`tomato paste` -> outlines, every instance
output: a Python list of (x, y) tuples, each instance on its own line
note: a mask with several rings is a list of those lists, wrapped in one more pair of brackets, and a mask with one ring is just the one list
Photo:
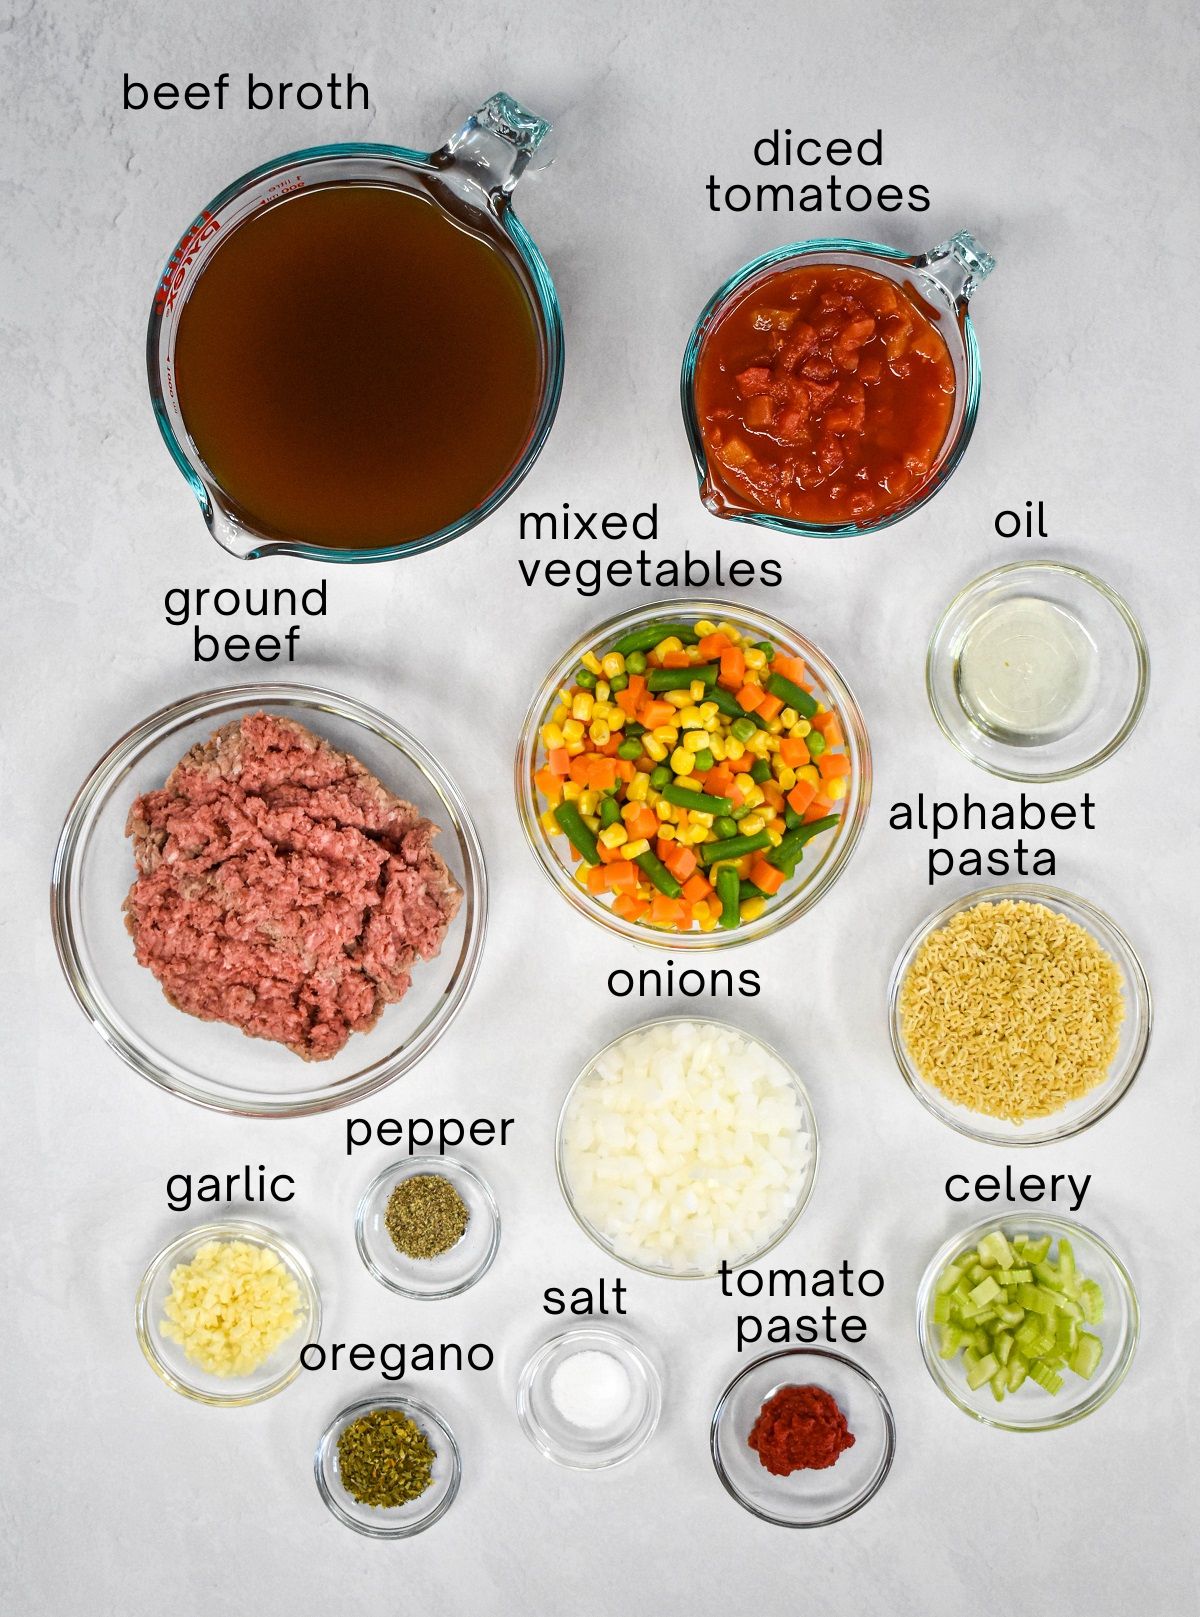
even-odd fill
[(709, 473), (708, 502), (723, 514), (751, 509), (811, 524), (868, 526), (915, 498), (935, 473), (954, 413), (955, 375), (947, 344), (934, 323), (943, 317), (909, 286), (852, 265), (818, 264), (785, 269), (752, 282), (716, 319), (700, 350), (693, 396)]
[(830, 1468), (855, 1441), (842, 1410), (830, 1393), (815, 1385), (788, 1385), (779, 1389), (762, 1407), (748, 1438), (748, 1445), (756, 1451), (763, 1466), (774, 1475), (786, 1476), (797, 1470)]

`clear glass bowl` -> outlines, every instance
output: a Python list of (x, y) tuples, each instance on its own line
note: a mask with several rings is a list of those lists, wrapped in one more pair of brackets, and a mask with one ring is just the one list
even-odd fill
[[(200, 212), (173, 249), (156, 287), (147, 332), (147, 364), (151, 399), (160, 431), (174, 462), (189, 484), (214, 539), (242, 559), (284, 553), (328, 563), (375, 562), (419, 554), (458, 537), (490, 515), (515, 489), (540, 453), (555, 418), (563, 379), (563, 335), (560, 309), (550, 273), (535, 243), (512, 209), (511, 192), (551, 127), (501, 91), (490, 97), (438, 151), (430, 153), (389, 145), (343, 142), (293, 152), (252, 170), (229, 185)], [(537, 413), (518, 463), (478, 507), (437, 532), (388, 547), (354, 550), (306, 544), (266, 529), (225, 492), (198, 453), (186, 428), (175, 383), (175, 344), (182, 312), (192, 283), (229, 232), (250, 215), (297, 190), (330, 185), (360, 184), (397, 189), (425, 197), (502, 254), (523, 286), (538, 333), (542, 367), (542, 393)]]
[[(266, 1227), (236, 1218), (201, 1224), (172, 1240), (155, 1255), (142, 1278), (135, 1300), (135, 1324), (139, 1345), (150, 1366), (169, 1387), (186, 1397), (217, 1407), (237, 1407), (260, 1402), (287, 1387), (300, 1373), (302, 1350), (320, 1336), (321, 1308), (316, 1279), (309, 1264), (296, 1247)], [(178, 1265), (190, 1262), (204, 1242), (239, 1240), (274, 1253), (293, 1275), (299, 1286), (303, 1319), (300, 1327), (250, 1376), (230, 1378), (215, 1377), (192, 1362), (179, 1344), (162, 1336), (159, 1329), (171, 1288), (171, 1272)]]
[[(646, 1446), (656, 1429), (661, 1413), (661, 1377), (649, 1355), (626, 1335), (608, 1326), (587, 1325), (564, 1332), (548, 1340), (532, 1355), (522, 1370), (517, 1393), (517, 1414), (524, 1432), (543, 1455), (559, 1464), (575, 1469), (600, 1470), (626, 1462)], [(630, 1398), (622, 1414), (606, 1426), (591, 1430), (574, 1425), (559, 1412), (551, 1394), (554, 1373), (565, 1360), (583, 1351), (600, 1351), (618, 1360), (629, 1378)]]
[[(360, 1200), (355, 1217), (355, 1241), (361, 1259), (374, 1278), (394, 1292), (413, 1299), (439, 1299), (457, 1295), (473, 1286), (490, 1269), (499, 1248), (501, 1218), (490, 1188), (475, 1171), (450, 1156), (408, 1156), (389, 1165), (368, 1186)], [(459, 1241), (444, 1253), (429, 1259), (413, 1259), (398, 1250), (386, 1227), (387, 1206), (393, 1190), (405, 1180), (425, 1173), (450, 1180), (470, 1212), (467, 1227)]]
[[(1150, 1038), (1152, 1011), (1149, 986), (1139, 958), (1125, 935), (1107, 915), (1087, 901), (1060, 890), (1037, 884), (1014, 884), (978, 890), (956, 899), (921, 923), (905, 944), (893, 968), (888, 988), (889, 1027), (893, 1051), (905, 1080), (920, 1102), (944, 1123), (970, 1138), (1011, 1148), (1063, 1140), (1089, 1127), (1111, 1110), (1131, 1086), (1141, 1066)], [(1114, 961), (1122, 974), (1125, 1009), (1118, 1049), (1106, 1078), (1099, 1085), (1050, 1115), (1017, 1124), (960, 1106), (921, 1076), (904, 1043), (899, 1001), (905, 977), (925, 939), (958, 914), (981, 903), (997, 903), (1008, 900), (1041, 904), (1086, 929)]]
[(560, 1190), (569, 1209), (581, 1229), (609, 1256), (632, 1269), (649, 1275), (686, 1280), (712, 1278), (719, 1270), (692, 1268), (684, 1270), (639, 1263), (617, 1250), (608, 1237), (582, 1214), (575, 1199), (565, 1161), (565, 1124), (578, 1089), (614, 1048), (633, 1033), (642, 1033), (653, 1027), (692, 1023), (715, 1027), (755, 1041), (785, 1069), (796, 1095), (804, 1118), (810, 1144), (803, 1180), (796, 1187), (792, 1207), (778, 1228), (757, 1250), (727, 1258), (731, 1269), (756, 1262), (781, 1242), (801, 1217), (814, 1191), (819, 1163), (819, 1139), (816, 1118), (806, 1089), (791, 1065), (770, 1044), (740, 1028), (708, 1016), (656, 1018), (625, 1031), (589, 1060), (571, 1085), (560, 1110), (556, 1134), (556, 1166)]
[[(860, 536), (880, 531), (921, 508), (944, 485), (960, 461), (973, 431), (980, 398), (981, 375), (978, 345), (968, 307), (973, 292), (994, 267), (994, 261), (969, 234), (962, 232), (927, 252), (913, 255), (878, 243), (838, 238), (819, 239), (781, 246), (745, 264), (716, 291), (701, 312), (685, 349), (681, 378), (681, 406), (704, 505), (716, 515), (786, 533), (831, 537)], [(929, 478), (906, 501), (861, 525), (853, 523), (812, 524), (742, 505), (709, 468), (694, 398), (695, 376), (700, 354), (709, 333), (750, 284), (804, 264), (844, 265), (859, 268), (910, 287), (936, 312), (944, 312), (945, 320), (940, 329), (954, 367), (956, 387), (953, 414), (935, 467)]]
[[(140, 1075), (173, 1094), (215, 1110), (249, 1116), (297, 1115), (347, 1105), (377, 1091), (411, 1068), (446, 1031), (473, 981), (483, 944), (487, 901), (483, 852), (465, 804), (453, 782), (419, 743), (377, 711), (339, 694), (303, 686), (263, 683), (201, 693), (155, 712), (114, 744), (92, 770), (70, 808), (56, 850), (52, 878), (52, 923), (59, 959), (76, 999), (107, 1044)], [(154, 975), (137, 963), (121, 907), (136, 873), (125, 829), (127, 812), (138, 793), (160, 787), (186, 751), (228, 721), (260, 711), (292, 718), (356, 757), (390, 789), (413, 803), (441, 829), (437, 848), (463, 890), (463, 900), (437, 958), (414, 966), (411, 989), (401, 1002), (387, 1007), (370, 1033), (353, 1035), (335, 1058), (308, 1063), (283, 1046), (247, 1037), (231, 1025), (198, 1020), (171, 1007)]]
[[(749, 1512), (770, 1524), (794, 1528), (823, 1527), (851, 1515), (873, 1498), (887, 1477), (895, 1453), (896, 1433), (892, 1409), (881, 1387), (861, 1366), (840, 1354), (817, 1348), (795, 1348), (763, 1356), (742, 1369), (723, 1392), (711, 1419), (710, 1450), (717, 1474), (728, 1493)], [(796, 1471), (785, 1477), (772, 1475), (749, 1446), (748, 1437), (763, 1404), (784, 1386), (817, 1385), (834, 1396), (856, 1441), (827, 1469)]]
[[(623, 938), (675, 951), (704, 951), (742, 944), (772, 933), (813, 908), (843, 872), (861, 836), (870, 801), (872, 777), (871, 755), (865, 722), (857, 702), (835, 665), (813, 644), (766, 614), (725, 601), (676, 599), (639, 607), (605, 621), (575, 643), (552, 667), (540, 685), (526, 715), (516, 757), (515, 789), (522, 830), (543, 871), (576, 910)], [(690, 622), (705, 620), (729, 622), (802, 658), (817, 684), (817, 695), (839, 714), (851, 763), (850, 786), (842, 802), (839, 824), (807, 844), (796, 878), (787, 882), (758, 919), (729, 930), (670, 932), (625, 920), (612, 912), (609, 897), (590, 894), (576, 884), (564, 837), (549, 838), (539, 820), (543, 804), (533, 778), (543, 753), (540, 731), (557, 705), (557, 692), (577, 667), (583, 653), (657, 621)]]
[[(931, 637), (926, 660), (926, 688), (933, 715), (946, 737), (971, 761), (999, 777), (1020, 781), (1059, 781), (1082, 773), (1111, 757), (1128, 739), (1143, 712), (1149, 689), (1149, 658), (1141, 630), (1125, 602), (1100, 580), (1078, 567), (1050, 561), (1008, 563), (981, 576), (962, 590), (946, 608)], [(972, 718), (959, 694), (959, 667), (966, 636), (983, 615), (1002, 602), (1030, 596), (1063, 609), (1081, 625), (1096, 648), (1097, 677), (1088, 710), (1075, 729), (1057, 738), (1028, 745), (1017, 744), (985, 729)]]
[[(322, 1500), (339, 1522), (363, 1535), (380, 1539), (405, 1539), (425, 1530), (445, 1515), (459, 1491), (462, 1469), (460, 1451), (450, 1427), (442, 1417), (428, 1405), (407, 1397), (383, 1395), (354, 1402), (334, 1417), (321, 1436), (314, 1457), (315, 1478)], [(432, 1483), (425, 1493), (407, 1504), (389, 1509), (361, 1504), (342, 1485), (339, 1472), (338, 1441), (343, 1431), (359, 1418), (378, 1410), (398, 1410), (423, 1430), (436, 1451)]]
[[(933, 1381), (959, 1409), (983, 1424), (1014, 1432), (1054, 1431), (1084, 1418), (1108, 1400), (1124, 1380), (1137, 1348), (1140, 1325), (1139, 1305), (1130, 1275), (1115, 1254), (1097, 1234), (1068, 1220), (1043, 1216), (1020, 1216), (1013, 1208), (969, 1227), (944, 1244), (928, 1264), (917, 1294), (917, 1333), (925, 1363)], [(1052, 1254), (1063, 1236), (1071, 1242), (1079, 1275), (1098, 1281), (1104, 1294), (1104, 1321), (1087, 1329), (1101, 1340), (1104, 1354), (1091, 1380), (1063, 1371), (1064, 1385), (1058, 1396), (1052, 1396), (1030, 1380), (997, 1403), (988, 1383), (975, 1392), (968, 1387), (961, 1353), (952, 1360), (943, 1360), (938, 1353), (938, 1329), (932, 1317), (937, 1278), (957, 1254), (976, 1245), (985, 1234), (998, 1227), (1009, 1237), (1022, 1234), (1037, 1238), (1049, 1233), (1053, 1240)]]

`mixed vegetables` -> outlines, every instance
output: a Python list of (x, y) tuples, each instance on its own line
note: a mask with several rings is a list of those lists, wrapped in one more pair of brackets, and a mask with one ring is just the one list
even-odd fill
[(1062, 1390), (1064, 1369), (1089, 1379), (1101, 1360), (1102, 1342), (1084, 1327), (1101, 1323), (1105, 1299), (1097, 1281), (1080, 1277), (1069, 1240), (1059, 1239), (1056, 1263), (1050, 1260), (1051, 1236), (1009, 1238), (997, 1228), (946, 1267), (936, 1282), (932, 1317), (940, 1333), (940, 1356), (950, 1361), (962, 1351), (968, 1386), (976, 1392), (989, 1382), (997, 1403), (1029, 1379), (1052, 1396)]
[(626, 920), (670, 931), (730, 929), (763, 915), (768, 902), (793, 879), (807, 842), (836, 826), (852, 772), (839, 717), (816, 694), (803, 660), (766, 641), (756, 641), (731, 623), (658, 621), (625, 633), (607, 648), (587, 652), (540, 733), (545, 757), (533, 778), (547, 805), (540, 818), (547, 835), (565, 837), (577, 865), (576, 881)]

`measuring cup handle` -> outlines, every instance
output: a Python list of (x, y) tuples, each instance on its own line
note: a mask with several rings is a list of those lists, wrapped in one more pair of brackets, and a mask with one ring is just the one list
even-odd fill
[(968, 232), (957, 233), (947, 241), (932, 249), (917, 261), (917, 266), (942, 286), (956, 304), (966, 304), (979, 285), (995, 268), (995, 260)]
[[(496, 92), (482, 105), (433, 157), (443, 167), (457, 169), (483, 189), (495, 203), (505, 202), (550, 131), (552, 125), (533, 114), (514, 98), (503, 92)], [(544, 154), (539, 167), (550, 161)]]

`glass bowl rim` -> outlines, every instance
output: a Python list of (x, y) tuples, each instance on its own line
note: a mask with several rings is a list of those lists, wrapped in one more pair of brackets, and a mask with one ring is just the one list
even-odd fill
[[(484, 1277), (493, 1264), (499, 1250), (501, 1227), (499, 1208), (490, 1186), (479, 1172), (452, 1154), (413, 1153), (390, 1162), (372, 1178), (359, 1197), (354, 1219), (355, 1245), (366, 1270), (376, 1280), (394, 1293), (415, 1301), (435, 1301), (459, 1295), (468, 1290)], [(425, 1171), (440, 1174), (448, 1163), (457, 1174), (470, 1181), (488, 1215), (489, 1227), (485, 1251), (481, 1261), (466, 1278), (451, 1286), (435, 1290), (419, 1291), (405, 1286), (377, 1265), (366, 1244), (365, 1221), (368, 1208), (377, 1191), (400, 1169), (412, 1167), (418, 1172)]]
[[(514, 211), (509, 197), (505, 207), (486, 211), (506, 235), (529, 272), (535, 296), (531, 301), (545, 352), (545, 372), (537, 411), (526, 448), (501, 484), (477, 506), (452, 523), (419, 539), (373, 549), (343, 549), (269, 537), (247, 523), (268, 548), (255, 551), (251, 559), (261, 559), (262, 554), (289, 555), (326, 563), (359, 564), (394, 560), (432, 550), (459, 537), (489, 517), (514, 493), (542, 451), (554, 423), (561, 398), (565, 361), (565, 342), (562, 314), (555, 284), (540, 249)], [(298, 166), (355, 160), (383, 162), (436, 175), (438, 154), (387, 143), (335, 142), (296, 149), (255, 166), (227, 184), (206, 205), (176, 241), (156, 281), (156, 292), (165, 272), (199, 220), (226, 207), (242, 193), (278, 174)], [(211, 525), (214, 503), (210, 486), (194, 469), (173, 427), (161, 385), (157, 353), (164, 317), (155, 296), (150, 305), (145, 348), (148, 386), (155, 419), (172, 460), (189, 485), (207, 523)]]
[(555, 1133), (556, 1174), (561, 1195), (577, 1225), (607, 1257), (651, 1278), (680, 1281), (711, 1281), (720, 1271), (678, 1273), (641, 1264), (616, 1252), (579, 1212), (568, 1184), (563, 1155), (563, 1134), (567, 1111), (579, 1085), (611, 1049), (629, 1037), (656, 1027), (684, 1023), (716, 1027), (758, 1044), (782, 1066), (799, 1097), (809, 1129), (810, 1153), (805, 1185), (781, 1229), (762, 1247), (729, 1266), (738, 1270), (755, 1263), (775, 1249), (790, 1234), (809, 1205), (816, 1185), (820, 1163), (820, 1135), (815, 1111), (807, 1089), (791, 1062), (762, 1037), (716, 1017), (679, 1014), (653, 1018), (630, 1026), (610, 1040), (585, 1063), (568, 1088), (559, 1110)]
[[(1122, 928), (1097, 905), (1067, 890), (1040, 883), (1013, 883), (982, 888), (966, 893), (924, 918), (905, 940), (892, 967), (887, 988), (889, 1035), (894, 1058), (909, 1089), (930, 1114), (963, 1136), (1004, 1149), (1028, 1149), (1059, 1142), (1082, 1133), (1108, 1115), (1133, 1086), (1147, 1055), (1153, 1024), (1153, 1002), (1149, 982), (1139, 955)], [(1026, 901), (1052, 909), (1072, 906), (1087, 918), (1087, 928), (1109, 953), (1111, 937), (1125, 953), (1132, 967), (1128, 993), (1136, 1034), (1121, 1077), (1101, 1103), (1068, 1126), (1034, 1137), (999, 1138), (954, 1116), (925, 1091), (935, 1089), (920, 1078), (908, 1054), (900, 1024), (899, 1000), (904, 980), (923, 941), (957, 914), (984, 902), (993, 903), (1007, 900)], [(1054, 1113), (1027, 1121), (1036, 1128), (1053, 1120)], [(1079, 1099), (1103, 1087), (1108, 1077)]]
[[(113, 742), (88, 773), (69, 804), (54, 851), (50, 888), (52, 933), (59, 962), (74, 999), (106, 1044), (133, 1070), (163, 1091), (214, 1112), (243, 1117), (295, 1117), (338, 1109), (378, 1092), (408, 1071), (433, 1048), (460, 1011), (478, 972), (487, 926), (487, 877), (482, 847), (468, 807), (452, 778), (421, 743), (377, 709), (322, 687), (275, 681), (204, 690), (159, 707)], [(463, 894), (467, 916), (457, 981), (410, 1050), (385, 1062), (382, 1070), (335, 1093), (282, 1102), (260, 1095), (243, 1103), (219, 1097), (177, 1081), (128, 1042), (97, 1001), (76, 942), (78, 919), (71, 901), (71, 888), (81, 851), (81, 838), (92, 829), (92, 812), (126, 773), (135, 753), (161, 743), (172, 726), (217, 716), (229, 709), (292, 704), (325, 712), (362, 727), (400, 751), (426, 779), (448, 811), (453, 831), (460, 841), (464, 865)]]
[[(1057, 1214), (1031, 1214), (1024, 1218), (998, 1215), (982, 1219), (944, 1241), (926, 1266), (917, 1288), (915, 1306), (917, 1335), (922, 1357), (931, 1380), (957, 1408), (984, 1426), (1022, 1434), (1058, 1430), (1078, 1422), (1104, 1405), (1125, 1380), (1133, 1361), (1140, 1338), (1141, 1312), (1136, 1289), (1126, 1266), (1107, 1241), (1088, 1226)], [(1021, 1423), (1002, 1419), (1003, 1403), (995, 1405), (996, 1414), (975, 1409), (953, 1388), (931, 1343), (929, 1310), (937, 1277), (956, 1251), (996, 1227), (1018, 1227), (1044, 1226), (1058, 1238), (1083, 1238), (1097, 1247), (1111, 1265), (1128, 1308), (1128, 1327), (1116, 1347), (1118, 1366), (1114, 1373), (1072, 1409), (1051, 1410), (1045, 1420)], [(1008, 1212), (1015, 1215), (1019, 1210), (1014, 1205)]]
[[(365, 1536), (380, 1539), (401, 1539), (415, 1536), (442, 1518), (457, 1497), (462, 1477), (461, 1451), (454, 1433), (444, 1416), (431, 1406), (411, 1396), (391, 1393), (356, 1400), (343, 1408), (327, 1423), (318, 1440), (314, 1454), (314, 1472), (318, 1492), (330, 1512), (340, 1523)], [(357, 1520), (338, 1500), (329, 1486), (324, 1475), (324, 1461), (336, 1429), (344, 1423), (381, 1409), (397, 1409), (411, 1419), (426, 1421), (448, 1442), (451, 1468), (445, 1492), (434, 1509), (425, 1516), (406, 1525), (385, 1526), (380, 1523)]]
[[(889, 1400), (875, 1377), (860, 1364), (848, 1356), (829, 1349), (812, 1346), (793, 1346), (762, 1355), (745, 1366), (731, 1379), (718, 1399), (710, 1424), (709, 1445), (714, 1468), (726, 1492), (749, 1513), (770, 1524), (793, 1529), (808, 1529), (829, 1526), (854, 1514), (873, 1499), (889, 1475), (897, 1446), (897, 1426)], [(762, 1510), (747, 1500), (734, 1485), (721, 1457), (719, 1439), (720, 1421), (736, 1389), (746, 1377), (766, 1364), (789, 1358), (813, 1358), (833, 1360), (859, 1376), (874, 1394), (884, 1423), (884, 1451), (879, 1466), (870, 1483), (861, 1496), (845, 1508), (813, 1521), (790, 1521)]]
[[(680, 379), (680, 398), (685, 430), (699, 486), (702, 490), (709, 473), (694, 401), (694, 381), (706, 324), (722, 304), (757, 275), (794, 259), (839, 253), (886, 260), (920, 270), (930, 250), (912, 253), (869, 240), (821, 237), (785, 244), (759, 254), (734, 271), (706, 301), (692, 328), (683, 355)], [(962, 421), (939, 467), (915, 498), (864, 526), (847, 523), (816, 524), (765, 512), (742, 510), (720, 513), (721, 519), (742, 522), (784, 533), (827, 538), (865, 538), (879, 533), (921, 509), (947, 482), (961, 460), (974, 431), (981, 394), (981, 359), (967, 298), (961, 298), (954, 312), (965, 366), (965, 394)]]
[[(1023, 783), (1054, 783), (1084, 774), (1113, 756), (1127, 741), (1140, 720), (1148, 701), (1151, 669), (1148, 648), (1141, 626), (1123, 597), (1093, 573), (1073, 563), (1033, 558), (1001, 564), (982, 573), (961, 588), (940, 614), (928, 641), (925, 664), (925, 685), (928, 704), (938, 727), (960, 754), (993, 776)], [(1021, 770), (975, 752), (952, 730), (934, 691), (934, 664), (940, 638), (952, 619), (974, 595), (1001, 578), (1020, 572), (1042, 572), (1074, 578), (1097, 592), (1118, 614), (1129, 634), (1137, 665), (1137, 683), (1129, 708), (1113, 736), (1087, 758), (1072, 766), (1046, 771)]]
[[(869, 735), (861, 706), (837, 665), (819, 646), (760, 608), (701, 598), (671, 598), (628, 608), (588, 630), (553, 663), (533, 695), (522, 722), (514, 763), (515, 795), (520, 823), (526, 842), (547, 878), (575, 910), (606, 930), (632, 942), (659, 949), (701, 953), (744, 945), (771, 935), (812, 910), (842, 876), (858, 844), (867, 819), (872, 796), (873, 767)], [(861, 758), (843, 805), (834, 843), (819, 869), (782, 904), (767, 911), (756, 921), (729, 931), (671, 933), (627, 922), (587, 894), (567, 875), (541, 828), (532, 776), (539, 745), (540, 729), (564, 671), (597, 643), (631, 623), (670, 615), (745, 622), (795, 646), (821, 674), (821, 682), (830, 692), (848, 735), (852, 733)]]
[[(648, 1444), (659, 1426), (662, 1412), (662, 1373), (650, 1353), (628, 1334), (603, 1320), (572, 1326), (545, 1339), (528, 1355), (519, 1375), (516, 1394), (516, 1411), (521, 1428), (534, 1447), (547, 1459), (568, 1469), (594, 1472), (611, 1469), (636, 1457)], [(648, 1390), (648, 1404), (643, 1418), (644, 1428), (633, 1445), (617, 1455), (597, 1460), (566, 1459), (544, 1441), (531, 1409), (529, 1396), (533, 1381), (553, 1351), (565, 1343), (580, 1338), (594, 1339), (598, 1337), (609, 1339), (620, 1344), (621, 1350), (636, 1361), (644, 1374)]]
[[(147, 1265), (138, 1284), (134, 1302), (135, 1329), (139, 1345), (148, 1364), (168, 1387), (185, 1397), (212, 1407), (233, 1408), (259, 1403), (283, 1390), (300, 1375), (302, 1351), (319, 1337), (322, 1320), (322, 1304), (316, 1276), (306, 1257), (292, 1241), (259, 1222), (232, 1216), (191, 1227), (161, 1246)], [(296, 1335), (302, 1337), (294, 1363), (259, 1390), (224, 1393), (210, 1392), (186, 1380), (169, 1365), (157, 1346), (154, 1323), (149, 1318), (150, 1295), (158, 1278), (168, 1264), (174, 1265), (184, 1254), (208, 1240), (247, 1240), (271, 1250), (284, 1261), (300, 1287), (306, 1314), (306, 1323)]]

